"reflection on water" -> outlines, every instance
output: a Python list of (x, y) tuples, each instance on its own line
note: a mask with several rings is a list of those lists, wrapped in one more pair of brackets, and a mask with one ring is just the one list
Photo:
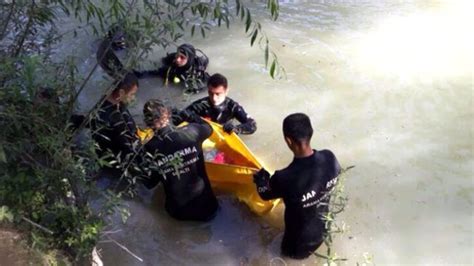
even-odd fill
[(442, 6), (440, 10), (431, 10), (403, 16), (389, 17), (381, 21), (374, 29), (363, 37), (358, 45), (359, 53), (358, 63), (367, 66), (373, 72), (398, 76), (402, 78), (407, 78), (407, 76), (431, 78), (440, 76), (445, 77), (454, 76), (467, 69), (472, 62), (472, 58), (468, 56), (472, 47), (472, 35), (466, 35), (465, 30), (471, 14), (465, 6), (452, 5), (454, 6)]
[[(467, 1), (288, 1), (281, 4), (281, 16), (275, 24), (263, 19), (263, 12), (259, 16), (287, 73), (287, 80), (272, 81), (265, 72), (261, 50), (250, 48), (241, 26), (235, 25), (229, 30), (216, 30), (206, 39), (187, 39), (206, 52), (210, 59), (210, 72), (221, 72), (229, 78), (231, 97), (240, 102), (257, 121), (258, 131), (253, 135), (242, 138), (271, 171), (285, 166), (292, 160), (281, 135), (281, 120), (291, 112), (304, 112), (310, 115), (315, 128), (313, 144), (316, 149), (330, 148), (343, 165), (356, 165), (346, 182), (350, 203), (343, 217), (351, 230), (336, 242), (338, 254), (347, 256), (350, 266), (362, 260), (362, 254), (369, 252), (378, 264), (451, 264), (455, 263), (472, 264), (473, 145), (472, 58), (471, 3)], [(162, 193), (158, 192), (154, 199), (130, 201), (131, 217), (125, 225), (116, 225), (121, 231), (113, 237), (143, 259), (146, 265), (195, 264), (234, 265), (279, 263), (278, 256), (283, 226), (282, 207), (264, 217), (255, 217), (245, 206), (229, 196), (220, 196), (221, 208), (215, 220), (204, 224), (178, 222), (168, 217), (163, 208)], [(157, 97), (182, 107), (201, 95), (183, 97), (179, 88), (163, 86), (159, 79), (141, 80), (138, 103), (133, 110), (140, 122), (141, 107), (148, 99)], [(101, 247), (106, 264), (121, 265), (143, 265), (114, 244), (104, 243)], [(79, 61), (80, 69), (89, 70), (95, 59), (92, 40), (86, 38), (82, 44), (76, 44), (78, 53), (84, 55)], [(86, 109), (94, 104), (101, 92), (96, 90), (103, 81), (102, 72), (94, 76), (95, 84), (81, 95), (82, 108)], [(150, 61), (157, 60), (166, 52), (159, 50), (149, 56)]]

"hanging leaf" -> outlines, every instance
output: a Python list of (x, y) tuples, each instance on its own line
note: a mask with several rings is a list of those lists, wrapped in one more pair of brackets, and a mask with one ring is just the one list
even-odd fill
[(217, 19), (215, 18), (220, 18), (221, 16), (220, 6), (218, 4), (215, 8), (213, 14), (214, 12), (214, 18)]
[(249, 9), (247, 9), (247, 14), (246, 23), (246, 27), (245, 32), (249, 32), (248, 31), (252, 23), (251, 17)]
[(265, 68), (269, 67), (268, 66), (269, 54), (269, 50), (268, 39), (265, 46), (265, 53), (264, 51), (265, 61)]
[(181, 30), (184, 31), (185, 31), (183, 25), (182, 26), (183, 22), (184, 21), (181, 21), (176, 23)]
[(276, 62), (276, 60), (274, 59), (270, 69), (270, 74), (272, 78), (275, 78)]
[(274, 2), (272, 1), (270, 5), (270, 12), (273, 19), (275, 17), (276, 7)]
[(230, 25), (229, 17), (227, 16), (223, 18), (225, 18), (225, 20), (227, 29), (229, 29)]
[(2, 163), (6, 163), (7, 161), (6, 155), (4, 150), (3, 147), (0, 146), (0, 162)]
[(252, 35), (251, 40), (251, 45), (252, 47), (254, 43), (258, 34), (258, 31), (259, 30), (255, 29)]
[(240, 0), (236, 0), (236, 16), (240, 15), (239, 14), (239, 13), (241, 6)]

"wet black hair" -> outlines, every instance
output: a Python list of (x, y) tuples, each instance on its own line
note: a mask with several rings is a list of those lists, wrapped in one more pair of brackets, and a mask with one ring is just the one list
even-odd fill
[(302, 113), (295, 113), (287, 116), (283, 121), (283, 132), (284, 136), (299, 143), (299, 144), (308, 143), (311, 139), (313, 133), (313, 129), (309, 118), (306, 114)]
[(113, 93), (118, 93), (120, 89), (122, 89), (126, 92), (129, 92), (132, 88), (134, 85), (139, 86), (139, 82), (137, 77), (136, 75), (132, 73), (127, 73), (123, 78), (118, 84), (116, 88), (114, 89)]
[(217, 73), (214, 73), (209, 79), (207, 84), (209, 88), (214, 88), (220, 86), (224, 86), (224, 88), (227, 88), (228, 86), (228, 82), (226, 77), (221, 74)]
[(143, 110), (144, 117), (144, 121), (147, 126), (152, 127), (154, 126), (154, 121), (156, 120), (160, 120), (169, 119), (170, 113), (170, 111), (168, 107), (161, 101), (157, 99), (151, 99), (145, 103)]

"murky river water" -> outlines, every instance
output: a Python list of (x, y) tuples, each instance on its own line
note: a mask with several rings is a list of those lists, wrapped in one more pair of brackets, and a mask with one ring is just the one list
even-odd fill
[[(363, 253), (368, 252), (378, 264), (473, 264), (473, 123), (474, 119), (472, 79), (473, 75), (472, 5), (467, 1), (288, 1), (281, 4), (281, 17), (274, 23), (261, 19), (272, 44), (287, 72), (287, 79), (274, 81), (264, 71), (262, 51), (250, 47), (241, 26), (235, 25), (229, 30), (216, 30), (206, 39), (187, 39), (206, 52), (211, 61), (210, 72), (220, 72), (228, 77), (231, 89), (229, 96), (240, 102), (259, 124), (255, 135), (243, 137), (248, 145), (272, 171), (287, 166), (292, 157), (282, 138), (281, 121), (291, 112), (306, 112), (311, 118), (316, 131), (312, 143), (316, 149), (328, 148), (333, 151), (344, 166), (357, 165), (350, 173), (346, 185), (350, 203), (342, 218), (349, 226), (349, 231), (336, 242), (337, 253), (348, 258), (348, 266), (363, 261)], [(256, 217), (245, 206), (228, 196), (220, 197), (221, 208), (216, 218), (210, 223), (182, 223), (169, 218), (162, 207), (162, 191), (147, 199), (128, 202), (132, 216), (125, 225), (116, 225), (121, 230), (112, 237), (145, 261), (140, 262), (113, 244), (105, 243), (101, 245), (105, 265), (237, 265), (245, 262), (254, 265), (282, 264), (278, 257), (283, 227), (282, 206), (266, 217)], [(166, 99), (182, 107), (200, 95), (185, 99), (178, 88), (162, 88), (159, 79), (141, 80), (138, 105), (133, 110), (139, 122), (142, 104), (151, 97)], [(95, 61), (93, 45), (77, 42), (78, 53), (86, 55), (80, 67), (87, 71)], [(91, 86), (81, 97), (83, 110), (94, 104), (100, 94)], [(315, 264), (315, 257), (302, 262), (286, 261), (291, 264)], [(93, 77), (96, 84), (102, 80), (103, 71)], [(164, 52), (158, 51), (148, 59), (159, 59)]]

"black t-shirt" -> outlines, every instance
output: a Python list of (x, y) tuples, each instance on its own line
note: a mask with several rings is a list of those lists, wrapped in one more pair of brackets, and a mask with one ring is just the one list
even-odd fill
[(139, 141), (136, 135), (136, 125), (130, 113), (125, 105), (121, 104), (114, 104), (107, 100), (105, 100), (97, 111), (97, 115), (91, 121), (92, 138), (97, 142), (99, 147), (97, 151), (99, 156), (105, 155), (107, 151), (111, 151), (116, 156), (120, 156), (123, 162), (126, 158), (135, 153), (139, 143)]
[(202, 149), (202, 142), (211, 135), (212, 129), (209, 124), (205, 123), (199, 124), (191, 123), (186, 126), (174, 129), (167, 127), (160, 129), (152, 139), (145, 146), (148, 157), (152, 156), (153, 166), (155, 173), (154, 177), (159, 179), (163, 183), (166, 196), (165, 208), (171, 216), (183, 220), (207, 220), (213, 217), (218, 205), (217, 200), (211, 188), (209, 180), (205, 168), (204, 159)]
[(285, 231), (282, 244), (282, 253), (287, 256), (298, 258), (303, 258), (309, 256), (322, 242), (325, 231), (324, 221), (320, 217), (327, 212), (327, 207), (317, 203), (329, 201), (329, 197), (323, 197), (335, 184), (341, 168), (336, 158), (332, 152), (328, 150), (321, 151), (316, 151), (310, 156), (303, 158), (294, 158), (290, 165), (284, 169), (278, 171), (270, 178), (269, 187), (263, 189), (259, 186), (260, 195), (265, 199), (283, 198), (285, 205)]
[(177, 116), (173, 117), (175, 125), (185, 121), (193, 121), (189, 119), (195, 114), (201, 117), (209, 119), (220, 124), (224, 124), (234, 119), (242, 123), (236, 127), (236, 133), (247, 134), (253, 134), (257, 129), (255, 120), (246, 113), (242, 106), (235, 101), (228, 97), (224, 101), (224, 102), (217, 106), (213, 106), (210, 102), (208, 96), (195, 101), (185, 109)]

